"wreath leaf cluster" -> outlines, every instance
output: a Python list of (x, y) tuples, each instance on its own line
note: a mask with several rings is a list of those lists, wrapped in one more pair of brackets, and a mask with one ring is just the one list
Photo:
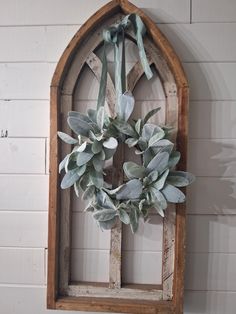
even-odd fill
[[(159, 215), (164, 216), (164, 212), (169, 203), (181, 203), (185, 201), (185, 195), (179, 188), (187, 186), (194, 180), (194, 176), (190, 173), (174, 170), (180, 159), (180, 153), (174, 149), (174, 145), (170, 140), (171, 128), (149, 123), (149, 119), (161, 109), (159, 108), (152, 110), (142, 119), (134, 120), (130, 118), (134, 108), (135, 99), (130, 92), (125, 92), (121, 97), (116, 110), (116, 118), (110, 118), (102, 106), (98, 110), (88, 109), (87, 114), (73, 111), (69, 112), (67, 122), (78, 138), (74, 138), (62, 132), (58, 132), (58, 136), (66, 143), (74, 145), (73, 151), (63, 159), (59, 166), (59, 171), (65, 170), (65, 174), (61, 182), (61, 188), (65, 189), (74, 186), (75, 193), (79, 197), (82, 192), (82, 198), (89, 203), (85, 210), (91, 212), (98, 225), (103, 229), (111, 229), (119, 219), (125, 224), (129, 224), (133, 233), (137, 231), (140, 217), (147, 221), (151, 209), (155, 209)], [(123, 143), (127, 144), (130, 148), (134, 147), (136, 154), (141, 155), (142, 165), (129, 161), (124, 163), (123, 168), (127, 181), (113, 190), (110, 183), (106, 182), (106, 162), (113, 157), (117, 149), (118, 145)]]

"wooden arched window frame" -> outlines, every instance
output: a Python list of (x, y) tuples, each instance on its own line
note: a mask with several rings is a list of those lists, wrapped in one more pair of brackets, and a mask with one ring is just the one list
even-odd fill
[[(126, 0), (113, 0), (103, 7), (87, 20), (75, 35), (65, 50), (56, 68), (51, 84), (50, 123), (50, 185), (49, 208), (48, 273), (47, 300), (47, 308), (54, 309), (96, 311), (101, 311), (125, 313), (183, 313), (184, 265), (185, 239), (185, 204), (177, 205), (173, 210), (170, 207), (164, 220), (162, 286), (158, 289), (137, 289), (122, 286), (120, 277), (121, 231), (118, 227), (112, 231), (111, 244), (110, 281), (110, 287), (93, 289), (72, 285), (69, 280), (70, 230), (70, 215), (69, 206), (70, 192), (61, 192), (59, 186), (60, 180), (58, 172), (58, 165), (61, 158), (61, 153), (67, 153), (68, 148), (64, 147), (57, 139), (57, 130), (69, 131), (66, 125), (66, 114), (72, 107), (73, 95), (79, 74), (85, 64), (87, 64), (99, 81), (101, 66), (99, 58), (94, 54), (95, 49), (101, 45), (102, 41), (101, 32), (104, 26), (111, 25), (125, 15), (136, 12), (141, 17), (147, 28), (147, 37), (145, 41), (145, 48), (147, 52), (150, 64), (154, 65), (157, 70), (162, 82), (166, 98), (166, 122), (174, 127), (176, 131), (174, 138), (176, 145), (182, 156), (179, 168), (185, 170), (187, 153), (188, 95), (189, 91), (186, 77), (180, 62), (172, 47), (153, 21), (139, 9)], [(137, 62), (128, 74), (127, 79), (129, 89), (133, 90), (136, 84), (143, 74), (142, 66)], [(108, 77), (107, 100), (112, 113), (112, 107), (115, 101), (115, 94), (112, 82)], [(127, 34), (131, 40), (136, 42), (131, 32)], [(117, 158), (115, 158), (116, 167), (120, 166)], [(115, 249), (118, 254), (118, 258), (113, 255)]]

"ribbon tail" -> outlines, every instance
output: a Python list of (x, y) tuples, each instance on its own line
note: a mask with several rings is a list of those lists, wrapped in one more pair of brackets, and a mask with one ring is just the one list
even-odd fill
[(107, 65), (106, 48), (106, 42), (104, 41), (103, 53), (102, 60), (102, 69), (100, 82), (98, 98), (97, 103), (97, 112), (100, 107), (104, 107), (105, 103), (106, 92), (107, 82)]

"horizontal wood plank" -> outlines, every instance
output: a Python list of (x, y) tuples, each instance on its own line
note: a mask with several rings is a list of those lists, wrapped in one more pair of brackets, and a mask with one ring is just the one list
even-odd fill
[(123, 283), (151, 284), (162, 284), (162, 252), (150, 252), (128, 251), (122, 251), (122, 279)]
[(3, 152), (0, 156), (0, 173), (21, 174), (45, 174), (45, 139), (36, 138), (32, 139), (28, 138), (0, 138), (0, 148), (1, 152)]
[(57, 62), (62, 54), (65, 48), (76, 32), (80, 27), (80, 25), (60, 25), (55, 26), (48, 26), (6, 27), (0, 27), (0, 38), (5, 42), (0, 52), (0, 62)]
[(78, 212), (74, 212), (72, 215), (72, 249), (96, 249), (109, 250), (110, 244), (110, 231), (106, 231), (106, 230), (102, 232), (98, 226), (90, 213)]
[(184, 314), (220, 314), (224, 313), (231, 314), (235, 314), (235, 304), (236, 292), (230, 292), (206, 291), (202, 292), (200, 291), (185, 291), (185, 299)]
[(236, 253), (236, 216), (218, 215), (187, 215), (187, 252), (192, 253), (212, 252), (215, 253)]
[[(166, 36), (176, 51), (182, 62), (221, 62), (219, 61), (228, 62), (236, 62), (236, 43), (232, 39), (236, 31), (236, 23), (209, 23), (180, 24), (167, 24), (159, 25), (160, 29)], [(221, 42), (219, 46), (219, 33)]]
[(236, 178), (232, 177), (197, 177), (195, 182), (187, 189), (187, 212), (191, 214), (203, 214), (201, 215), (210, 214), (228, 214), (232, 215), (236, 214), (236, 206), (235, 202), (236, 194)]
[[(0, 175), (0, 188), (1, 192), (0, 203), (0, 210), (9, 211), (47, 211), (48, 207), (48, 175)], [(11, 196), (14, 194), (14, 197)]]
[(0, 99), (31, 99), (29, 100), (35, 99), (40, 100), (49, 99), (49, 92), (50, 84), (53, 73), (55, 69), (56, 64), (52, 63), (0, 63)]
[(236, 90), (234, 84), (234, 79), (236, 68), (236, 63), (231, 63), (225, 62), (227, 63), (184, 63), (183, 65), (187, 75), (189, 81), (190, 91), (190, 100), (236, 100)]
[(34, 213), (32, 212), (0, 212), (0, 247), (27, 247), (42, 248), (47, 247), (47, 212)]
[[(46, 309), (46, 287), (42, 287), (20, 286), (21, 285), (15, 286), (0, 286), (0, 298), (1, 310), (3, 313), (14, 314), (30, 314), (34, 313), (47, 314), (49, 313), (58, 314), (62, 313), (62, 312), (58, 310), (50, 311)], [(77, 311), (63, 311), (64, 314), (78, 314)], [(89, 312), (79, 312), (81, 314), (86, 314)], [(105, 314), (104, 312), (100, 314)]]
[(11, 101), (6, 101), (0, 100), (0, 113), (1, 111), (0, 120), (0, 124), (1, 128), (4, 132), (8, 131), (8, 136), (13, 137), (49, 137), (49, 101), (40, 101), (34, 100), (24, 101), (19, 101), (15, 100)]
[[(3, 10), (1, 10), (0, 19), (0, 25), (44, 25), (67, 24), (78, 24), (78, 22), (83, 23), (103, 5), (107, 4), (107, 0), (101, 0), (87, 1), (86, 6), (84, 4), (82, 0), (76, 1), (77, 0), (72, 0), (70, 7), (62, 0), (58, 1), (54, 0), (48, 2), (45, 0), (35, 5), (29, 0), (23, 0), (21, 3), (20, 10), (17, 0), (14, 0), (9, 3), (6, 3)], [(163, 22), (190, 22), (190, 4), (188, 0), (179, 0), (178, 4), (173, 0), (160, 0), (157, 4), (155, 0), (134, 0), (132, 3), (143, 9), (156, 21)], [(58, 9), (54, 10), (56, 6)]]
[(45, 280), (45, 270), (44, 249), (28, 248), (0, 248), (0, 284), (23, 284), (40, 285), (44, 284)]
[(109, 282), (109, 250), (90, 250), (76, 249), (72, 249), (71, 254), (71, 280), (74, 281), (102, 282)]
[[(49, 99), (49, 88), (52, 75), (55, 68), (55, 63), (5, 63), (0, 65), (0, 99)], [(191, 90), (190, 97), (191, 100), (236, 100), (236, 93), (233, 81), (236, 68), (236, 63), (185, 63), (184, 66), (188, 76)], [(161, 100), (165, 99), (160, 82), (156, 75), (149, 83), (144, 77), (141, 79), (134, 92), (136, 100)], [(83, 80), (79, 80), (78, 84), (79, 88), (75, 94), (75, 100), (95, 100), (97, 97), (98, 87), (98, 83), (90, 71), (83, 72)], [(34, 81), (30, 78), (35, 76)], [(132, 67), (132, 62), (128, 65)], [(91, 84), (86, 84), (88, 80)], [(141, 89), (139, 84), (143, 84)], [(14, 85), (14, 90), (10, 87)], [(9, 86), (9, 80), (11, 83)]]
[(236, 270), (235, 266), (236, 262), (236, 254), (214, 253), (188, 253), (186, 259), (186, 277), (185, 286), (187, 290), (199, 290), (228, 291), (236, 291)]
[(145, 251), (160, 252), (162, 251), (163, 233), (163, 222), (162, 218), (158, 215), (150, 215), (150, 221), (145, 223), (140, 220), (139, 229), (134, 235), (131, 231), (130, 226), (123, 225), (123, 240), (122, 247), (124, 251)]
[(192, 3), (192, 21), (195, 22), (236, 22), (236, 18), (235, 14), (236, 10), (236, 5), (235, 1), (229, 0), (222, 1), (220, 0), (193, 0)]
[(189, 129), (189, 134), (190, 138), (205, 139), (215, 139), (213, 138), (222, 139), (230, 139), (236, 138), (236, 125), (232, 117), (236, 116), (236, 101), (192, 101), (190, 104)]
[(219, 139), (210, 140), (198, 139), (191, 139), (189, 142), (189, 170), (197, 176), (202, 176), (207, 177), (209, 176), (216, 177), (214, 176), (223, 177), (231, 176), (236, 173), (236, 162), (234, 156), (236, 148), (236, 139), (229, 139), (225, 140)]

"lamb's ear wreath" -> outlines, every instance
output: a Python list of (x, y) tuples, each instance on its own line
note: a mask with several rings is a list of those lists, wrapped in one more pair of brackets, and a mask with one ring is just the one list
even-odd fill
[[(137, 232), (140, 218), (148, 219), (150, 209), (156, 209), (157, 213), (163, 217), (168, 203), (181, 203), (185, 201), (185, 195), (179, 188), (189, 185), (195, 179), (192, 174), (182, 171), (174, 171), (180, 159), (180, 152), (176, 151), (173, 144), (170, 140), (171, 128), (167, 126), (160, 126), (149, 123), (149, 119), (158, 112), (160, 108), (153, 109), (142, 119), (134, 120), (130, 118), (134, 108), (135, 100), (131, 93), (126, 90), (125, 59), (125, 33), (128, 28), (132, 27), (136, 36), (140, 60), (147, 79), (151, 79), (153, 74), (148, 61), (143, 44), (143, 38), (146, 32), (145, 26), (138, 14), (129, 14), (119, 23), (103, 31), (104, 42), (100, 85), (96, 111), (90, 108), (86, 114), (73, 111), (68, 112), (68, 124), (77, 137), (76, 139), (62, 132), (58, 132), (58, 136), (66, 143), (74, 145), (72, 152), (64, 157), (59, 166), (59, 171), (66, 170), (60, 188), (65, 189), (74, 186), (76, 195), (89, 202), (85, 210), (91, 212), (101, 229), (111, 229), (119, 219), (125, 224), (130, 224), (132, 232)], [(142, 166), (131, 161), (123, 163), (123, 169), (127, 179), (125, 183), (117, 187), (112, 187), (107, 177), (106, 161), (112, 158), (117, 149), (118, 145), (124, 143), (135, 148), (135, 153), (142, 156)], [(112, 45), (114, 49), (115, 64), (116, 114), (114, 118), (109, 117), (105, 110), (105, 99), (107, 80), (107, 64), (106, 49), (107, 45)]]

